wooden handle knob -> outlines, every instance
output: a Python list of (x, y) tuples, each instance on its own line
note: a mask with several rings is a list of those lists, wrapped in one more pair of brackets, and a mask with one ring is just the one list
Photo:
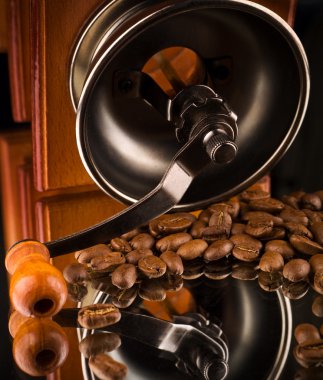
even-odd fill
[(9, 293), (13, 307), (20, 313), (26, 316), (47, 317), (54, 315), (62, 308), (66, 301), (67, 295), (67, 286), (62, 274), (59, 270), (49, 263), (50, 256), (46, 246), (36, 241), (23, 241), (13, 246), (8, 252), (6, 258), (6, 267), (9, 273), (12, 274)]
[(53, 372), (63, 364), (67, 357), (69, 349), (68, 340), (63, 328), (49, 318), (28, 318), (20, 327), (16, 333), (13, 342), (13, 356), (16, 363), (21, 370), (32, 376), (45, 376)]

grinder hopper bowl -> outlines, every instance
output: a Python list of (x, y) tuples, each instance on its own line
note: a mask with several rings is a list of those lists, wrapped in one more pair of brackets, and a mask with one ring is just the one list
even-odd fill
[[(107, 220), (86, 230), (43, 244), (32, 241), (25, 241), (15, 244), (9, 251), (6, 258), (6, 268), (12, 276), (10, 290), (11, 301), (15, 309), (26, 315), (49, 316), (58, 312), (67, 297), (63, 278), (48, 263), (50, 258), (101, 243), (141, 225), (171, 209), (193, 210), (236, 194), (249, 186), (266, 173), (282, 156), (295, 138), (305, 113), (309, 91), (309, 78), (307, 60), (301, 44), (294, 32), (280, 17), (263, 7), (248, 1), (237, 0), (127, 1), (116, 0), (104, 3), (87, 23), (76, 44), (72, 58), (70, 74), (70, 86), (72, 101), (77, 113), (77, 144), (84, 165), (95, 182), (108, 194), (130, 205), (127, 209)], [(43, 285), (34, 290), (26, 278), (27, 268), (31, 266)], [(172, 65), (177, 61), (185, 62), (190, 56), (193, 62), (181, 76)], [(159, 74), (151, 59), (157, 59), (164, 73)], [(164, 85), (163, 74), (171, 88)]]

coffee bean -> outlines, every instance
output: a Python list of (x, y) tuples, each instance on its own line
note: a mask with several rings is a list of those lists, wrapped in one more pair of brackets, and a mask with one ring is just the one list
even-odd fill
[(283, 195), (281, 199), (285, 204), (295, 209), (299, 209), (299, 199), (296, 198), (296, 197), (289, 195)]
[(245, 232), (246, 225), (241, 223), (233, 223), (231, 229), (231, 235), (242, 234)]
[(220, 203), (216, 203), (209, 206), (208, 208), (212, 213), (221, 211), (229, 214), (231, 218), (235, 218), (239, 215), (240, 206), (239, 202), (236, 197), (236, 199), (232, 198), (232, 199), (226, 202)]
[(283, 295), (288, 298), (292, 300), (296, 300), (301, 298), (305, 296), (307, 293), (309, 289), (309, 285), (307, 281), (303, 281), (293, 282), (288, 280), (284, 278), (283, 280), (282, 289)]
[(118, 293), (117, 291), (111, 298), (111, 300), (112, 304), (118, 308), (126, 308), (130, 306), (135, 300), (136, 298), (138, 293), (138, 289), (136, 285), (135, 285), (128, 289), (118, 289)]
[(89, 357), (89, 367), (98, 378), (102, 380), (121, 380), (125, 379), (128, 371), (127, 367), (123, 364), (113, 359), (106, 354), (102, 353), (94, 356)]
[(198, 219), (200, 221), (208, 225), (210, 217), (211, 217), (212, 213), (212, 211), (208, 209), (204, 210), (201, 210), (203, 211), (199, 214)]
[(259, 267), (262, 271), (267, 272), (273, 272), (282, 271), (284, 266), (284, 261), (283, 257), (279, 253), (271, 251), (266, 251), (262, 256), (259, 263)]
[(318, 329), (315, 325), (308, 323), (304, 323), (297, 325), (294, 331), (294, 336), (298, 344), (302, 344), (308, 341), (320, 339), (320, 334)]
[(309, 263), (311, 267), (312, 272), (314, 273), (320, 271), (322, 271), (323, 273), (323, 254), (317, 254), (310, 257)]
[(192, 225), (196, 220), (197, 222), (197, 220), (196, 216), (189, 212), (178, 212), (171, 215), (176, 215), (177, 217), (181, 217), (186, 219), (190, 221), (191, 221)]
[(88, 291), (87, 286), (81, 283), (76, 283), (70, 284), (72, 283), (67, 283), (67, 285), (68, 295), (71, 300), (75, 302), (79, 302), (83, 300), (88, 293)]
[(182, 232), (183, 233), (178, 233), (169, 235), (162, 238), (156, 242), (156, 247), (159, 251), (163, 252), (168, 250), (173, 251), (177, 251), (178, 248), (182, 245), (191, 240), (192, 240), (192, 236), (190, 234)]
[(139, 289), (139, 293), (138, 293), (141, 298), (148, 301), (154, 301), (158, 302), (163, 301), (166, 297), (166, 292), (162, 285), (162, 283), (158, 280), (160, 279), (146, 279), (141, 282)]
[(112, 247), (115, 251), (118, 251), (124, 253), (124, 254), (130, 252), (132, 249), (130, 245), (127, 241), (127, 240), (120, 238), (113, 238), (110, 243)]
[(270, 196), (269, 192), (258, 189), (247, 189), (240, 194), (241, 199), (248, 202), (253, 200), (257, 200), (269, 198)]
[(143, 249), (137, 249), (130, 252), (125, 256), (126, 261), (131, 264), (137, 265), (138, 261), (142, 258), (146, 257), (147, 256), (153, 255), (153, 251), (151, 249), (145, 248)]
[(120, 320), (121, 316), (120, 311), (114, 305), (110, 304), (94, 304), (87, 306), (83, 307), (79, 310), (77, 319), (79, 324), (84, 328), (89, 329), (95, 329), (105, 327), (116, 323)]
[(230, 254), (234, 245), (230, 240), (226, 239), (224, 240), (219, 240), (212, 243), (205, 251), (203, 255), (204, 259), (204, 260), (209, 261), (218, 260)]
[(172, 251), (165, 251), (160, 255), (160, 259), (166, 263), (168, 273), (176, 275), (180, 275), (183, 273), (184, 269), (183, 263), (181, 257), (176, 253)]
[(318, 253), (323, 253), (323, 246), (303, 236), (292, 234), (289, 238), (290, 244), (300, 252), (304, 254), (311, 255), (320, 254)]
[(128, 241), (135, 237), (137, 235), (141, 233), (141, 232), (140, 228), (136, 228), (128, 232), (121, 235), (120, 237), (125, 240)]
[(110, 252), (111, 252), (111, 250), (107, 245), (103, 244), (100, 244), (78, 251), (75, 252), (75, 257), (78, 262), (82, 264), (87, 264), (95, 257), (102, 256)]
[(322, 207), (322, 202), (320, 198), (317, 194), (313, 193), (305, 193), (301, 198), (301, 203), (303, 207), (304, 208), (315, 211), (320, 210)]
[(257, 260), (260, 253), (262, 247), (262, 243), (258, 240), (246, 234), (239, 234), (237, 235), (231, 236), (230, 240), (233, 242), (234, 246), (232, 253), (236, 258), (242, 261), (252, 261)]
[[(132, 264), (121, 264), (112, 272), (111, 281), (112, 279), (112, 284), (121, 289), (128, 289), (132, 287), (135, 283), (137, 279), (137, 271), (136, 267)], [(154, 257), (152, 256), (147, 256), (150, 257)]]
[(284, 238), (285, 236), (285, 229), (280, 227), (274, 227), (270, 233), (268, 233), (268, 235), (261, 237), (261, 241), (279, 240)]
[(315, 297), (312, 304), (312, 311), (314, 315), (320, 318), (323, 318), (323, 296), (321, 295), (319, 295)]
[(264, 290), (268, 292), (272, 292), (277, 290), (282, 286), (283, 280), (282, 274), (279, 272), (264, 272), (260, 270), (258, 273), (258, 283), (260, 287)]
[(293, 379), (294, 380), (322, 380), (322, 369), (321, 367), (315, 368), (310, 368), (304, 367), (306, 368), (302, 368), (297, 371)]
[(292, 208), (286, 207), (285, 208), (285, 209), (280, 212), (279, 217), (281, 217), (285, 223), (287, 222), (291, 222), (298, 223), (302, 224), (306, 226), (308, 225), (309, 220), (305, 213), (304, 212), (300, 210), (296, 210)]
[(303, 343), (298, 345), (297, 354), (298, 357), (306, 361), (322, 361), (323, 359), (323, 340), (321, 339), (315, 339), (308, 341), (308, 340)]
[(271, 233), (273, 229), (273, 221), (265, 221), (249, 220), (244, 232), (245, 233), (253, 237), (258, 238), (262, 238), (270, 236)]
[(90, 264), (92, 269), (97, 271), (106, 272), (111, 272), (120, 265), (124, 263), (125, 263), (125, 259), (124, 255), (120, 252), (109, 252), (102, 256), (95, 257), (91, 260)]
[(298, 223), (291, 222), (287, 222), (284, 226), (289, 232), (289, 233), (306, 237), (310, 239), (314, 238), (310, 230), (302, 224)]
[(209, 244), (215, 241), (223, 239), (227, 239), (228, 237), (226, 233), (219, 233), (219, 230), (217, 226), (208, 226), (210, 227), (205, 227), (203, 231), (202, 232), (202, 238)]
[(265, 251), (270, 251), (279, 253), (285, 260), (288, 259), (292, 258), (295, 254), (295, 252), (292, 246), (287, 241), (283, 240), (271, 240), (266, 243), (265, 247)]
[(311, 225), (313, 223), (317, 222), (321, 222), (322, 220), (321, 216), (319, 212), (306, 209), (302, 209), (303, 212), (305, 213), (309, 220), (309, 224)]
[(315, 240), (318, 244), (323, 245), (323, 222), (319, 221), (321, 222), (314, 222), (311, 226), (311, 231), (312, 231), (315, 238)]
[(294, 191), (289, 194), (294, 197), (295, 197), (299, 202), (305, 193), (305, 191), (301, 190), (296, 190), (298, 191)]
[(258, 275), (258, 266), (253, 263), (241, 262), (233, 264), (232, 268), (232, 272), (231, 277), (240, 280), (253, 280), (257, 279)]
[(186, 261), (184, 266), (184, 270), (182, 276), (183, 280), (194, 280), (203, 276), (204, 272), (204, 264), (200, 257), (199, 258), (188, 261)]
[(66, 281), (71, 284), (78, 283), (82, 283), (89, 280), (89, 276), (86, 265), (78, 263), (72, 263), (70, 264), (66, 265), (63, 271), (63, 275)]
[(214, 211), (209, 220), (209, 226), (212, 227), (216, 228), (217, 232), (216, 235), (224, 235), (229, 236), (231, 229), (232, 223), (232, 219), (229, 213), (225, 211), (217, 210), (215, 211)]
[(319, 330), (322, 337), (323, 337), (323, 324), (321, 324)]
[(285, 207), (284, 203), (276, 199), (272, 198), (268, 198), (264, 199), (252, 200), (249, 203), (249, 207), (253, 210), (258, 211), (262, 211), (272, 213), (278, 212), (282, 211)]
[(158, 257), (153, 255), (151, 256), (147, 256), (143, 258), (138, 261), (138, 267), (141, 272), (146, 276), (149, 278), (157, 278), (163, 276), (166, 272), (167, 267), (165, 262)]
[(186, 218), (181, 216), (179, 216), (176, 214), (170, 214), (167, 218), (160, 220), (157, 225), (158, 231), (162, 234), (168, 234), (180, 232), (184, 232), (189, 228), (190, 228), (192, 224), (192, 220)]
[(292, 282), (296, 282), (306, 280), (310, 272), (310, 265), (306, 260), (302, 259), (293, 259), (284, 265), (283, 272), (283, 274), (284, 278), (285, 278)]
[(314, 275), (313, 285), (313, 289), (318, 293), (322, 295), (323, 295), (323, 271), (316, 271)]
[(118, 348), (121, 344), (121, 340), (118, 334), (112, 333), (103, 333), (96, 333), (86, 336), (79, 344), (79, 350), (85, 358), (89, 358), (98, 354), (112, 351)]
[(206, 227), (207, 226), (204, 222), (197, 220), (192, 225), (191, 230), (190, 228), (190, 233), (194, 239), (197, 239), (202, 237), (203, 231)]
[(283, 226), (284, 222), (283, 219), (278, 216), (273, 215), (266, 212), (260, 211), (248, 211), (243, 215), (242, 220), (246, 221), (261, 222), (265, 223), (266, 222), (271, 222), (272, 220), (274, 227), (279, 227)]
[(208, 245), (204, 240), (200, 239), (196, 239), (187, 242), (182, 245), (178, 248), (177, 253), (182, 259), (187, 260), (191, 260), (202, 256), (205, 250), (207, 249)]
[(166, 219), (168, 218), (169, 214), (164, 214), (150, 221), (148, 227), (149, 227), (149, 231), (151, 235), (155, 238), (160, 237), (160, 232), (158, 228), (158, 224), (161, 220)]
[(160, 281), (162, 286), (165, 290), (166, 291), (170, 291), (174, 292), (178, 291), (182, 288), (184, 283), (183, 278), (181, 275), (172, 274), (170, 273), (166, 273), (166, 274)]
[(152, 236), (147, 233), (142, 233), (138, 235), (136, 235), (132, 240), (131, 238), (130, 244), (133, 249), (133, 250), (138, 249), (151, 249), (153, 246), (155, 242), (155, 240)]

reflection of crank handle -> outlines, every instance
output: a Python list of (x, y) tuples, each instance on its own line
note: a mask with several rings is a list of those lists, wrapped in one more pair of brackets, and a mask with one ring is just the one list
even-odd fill
[[(185, 323), (186, 320), (193, 320), (193, 318), (186, 319), (185, 316), (174, 317), (175, 323), (158, 319), (151, 316), (123, 311), (120, 321), (113, 325), (100, 329), (105, 331), (117, 333), (121, 335), (138, 341), (147, 345), (158, 349), (176, 360), (176, 366), (181, 370), (195, 377), (207, 380), (222, 380), (228, 375), (228, 349), (222, 331), (219, 326), (216, 326), (215, 333), (212, 332), (212, 327), (202, 326), (200, 327)], [(53, 319), (64, 327), (79, 327), (77, 323), (77, 316), (79, 309), (63, 309)]]

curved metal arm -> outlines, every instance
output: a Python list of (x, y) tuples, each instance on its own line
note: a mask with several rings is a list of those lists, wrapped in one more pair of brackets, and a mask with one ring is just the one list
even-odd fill
[(93, 245), (106, 242), (117, 236), (129, 231), (134, 228), (147, 223), (152, 219), (172, 209), (181, 199), (195, 177), (206, 165), (210, 163), (210, 159), (205, 151), (203, 143), (204, 136), (210, 131), (211, 127), (206, 127), (200, 131), (197, 135), (190, 139), (177, 153), (172, 160), (160, 183), (149, 193), (143, 198), (126, 209), (106, 220), (89, 228), (63, 238), (45, 243), (50, 252), (52, 257), (59, 256), (71, 252), (86, 248)]

